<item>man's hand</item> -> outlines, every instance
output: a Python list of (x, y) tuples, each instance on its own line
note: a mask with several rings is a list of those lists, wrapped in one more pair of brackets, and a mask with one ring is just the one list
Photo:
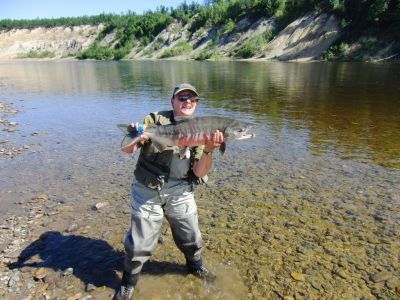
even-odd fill
[[(138, 150), (145, 142), (149, 140), (149, 137), (145, 134), (141, 134), (139, 138), (133, 143), (121, 148), (121, 151), (128, 153), (132, 153)], [(133, 123), (131, 123), (130, 126), (132, 126), (137, 132), (139, 129), (139, 123), (137, 122)], [(145, 130), (146, 125), (143, 124), (143, 130)]]
[[(149, 137), (145, 134), (141, 134), (139, 142), (140, 141), (142, 144), (149, 140)], [(136, 131), (139, 131), (139, 123), (137, 122), (133, 123), (130, 124), (130, 125), (135, 128)], [(142, 131), (144, 131), (146, 129), (146, 125), (144, 124), (142, 124)]]
[(203, 151), (207, 152), (211, 152), (215, 150), (217, 148), (223, 143), (224, 139), (223, 133), (218, 130), (215, 133), (210, 136), (206, 136), (205, 146)]

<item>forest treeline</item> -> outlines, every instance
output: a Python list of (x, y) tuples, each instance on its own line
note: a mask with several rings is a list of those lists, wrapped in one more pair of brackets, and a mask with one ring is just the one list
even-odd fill
[[(155, 36), (176, 19), (185, 24), (191, 20), (190, 32), (194, 32), (202, 27), (224, 26), (227, 31), (234, 29), (237, 22), (246, 17), (257, 19), (262, 16), (270, 17), (276, 16), (277, 32), (295, 19), (311, 11), (334, 13), (340, 18), (342, 30), (350, 36), (359, 34), (366, 30), (373, 32), (384, 32), (389, 31), (394, 34), (396, 38), (400, 39), (400, 0), (206, 0), (203, 4), (182, 2), (177, 8), (172, 7), (160, 6), (154, 11), (148, 11), (140, 15), (131, 11), (121, 14), (102, 14), (95, 16), (89, 16), (49, 19), (21, 20), (0, 19), (0, 29), (7, 30), (17, 28), (33, 28), (41, 26), (45, 27), (105, 24), (104, 28), (92, 45), (77, 56), (81, 58), (114, 59), (119, 59), (125, 56), (133, 46), (138, 45), (144, 46), (153, 40)], [(97, 44), (108, 33), (116, 31), (118, 43), (112, 48), (102, 47)]]

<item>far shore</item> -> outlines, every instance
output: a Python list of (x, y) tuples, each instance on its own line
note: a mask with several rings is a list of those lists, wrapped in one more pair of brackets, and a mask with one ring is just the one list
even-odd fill
[(54, 58), (0, 58), (0, 63), (28, 62), (45, 62), (74, 61), (135, 61), (175, 61), (180, 62), (184, 61), (211, 62), (253, 62), (274, 63), (278, 62), (285, 63), (345, 63), (382, 63), (380, 62), (398, 63), (399, 60), (378, 59), (374, 60), (358, 61), (330, 61), (314, 59), (304, 60), (306, 59), (294, 60), (275, 60), (259, 58), (237, 59), (221, 58), (217, 60), (204, 60), (200, 61), (191, 59), (184, 57), (177, 57), (161, 59), (147, 58), (128, 59), (114, 60), (101, 60), (89, 59), (81, 60), (74, 57), (58, 57)]

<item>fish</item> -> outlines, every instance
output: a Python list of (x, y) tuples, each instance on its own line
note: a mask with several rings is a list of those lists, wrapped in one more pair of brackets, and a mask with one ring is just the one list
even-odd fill
[[(220, 153), (224, 155), (226, 148), (225, 141), (236, 140), (242, 140), (254, 138), (256, 134), (248, 131), (256, 126), (254, 124), (231, 118), (219, 116), (190, 116), (188, 117), (175, 117), (176, 124), (163, 125), (147, 124), (142, 134), (147, 135), (151, 140), (156, 148), (161, 152), (171, 147), (179, 146), (180, 158), (189, 158), (190, 153), (189, 148), (196, 146), (204, 145), (206, 141), (206, 137), (209, 137), (218, 130), (223, 133), (224, 141), (219, 148)], [(121, 124), (116, 125), (123, 131), (125, 135), (121, 144), (121, 148), (128, 147), (138, 142), (141, 134), (131, 125)]]

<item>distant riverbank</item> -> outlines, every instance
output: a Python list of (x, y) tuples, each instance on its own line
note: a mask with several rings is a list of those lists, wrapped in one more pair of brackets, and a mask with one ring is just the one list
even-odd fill
[[(140, 60), (144, 59), (167, 60), (209, 60), (213, 61), (224, 60), (287, 61), (391, 61), (400, 59), (400, 46), (396, 38), (396, 32), (387, 31), (383, 34), (377, 29), (366, 32), (358, 31), (350, 37), (348, 33), (356, 29), (343, 28), (343, 20), (333, 13), (313, 11), (300, 15), (287, 24), (274, 15), (243, 16), (234, 22), (230, 20), (226, 25), (217, 24), (211, 25), (207, 23), (200, 27), (196, 23), (198, 14), (185, 21), (169, 17), (158, 24), (157, 30), (144, 37), (127, 35), (128, 27), (119, 27), (106, 23), (86, 25), (16, 28), (0, 30), (0, 59), (62, 59), (69, 58), (107, 60)], [(139, 18), (147, 19), (151, 17), (143, 16)]]

